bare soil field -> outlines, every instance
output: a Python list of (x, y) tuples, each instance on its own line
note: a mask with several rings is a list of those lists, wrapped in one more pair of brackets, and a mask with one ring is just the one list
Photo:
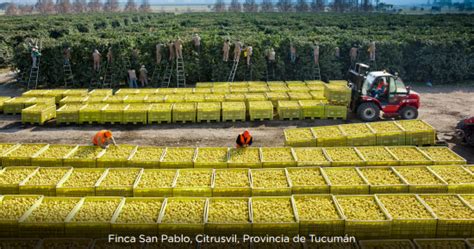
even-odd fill
[[(25, 126), (20, 123), (20, 116), (0, 115), (0, 142), (14, 142), (31, 143), (35, 142), (50, 143), (86, 144), (90, 143), (92, 137), (99, 129), (111, 129), (118, 143), (125, 144), (153, 145), (162, 146), (234, 146), (236, 135), (246, 129), (250, 130), (254, 137), (254, 146), (284, 146), (283, 130), (287, 128), (332, 125), (344, 123), (361, 122), (352, 116), (347, 121), (339, 120), (311, 120), (289, 121), (241, 122), (178, 124), (150, 125), (80, 125), (58, 126), (52, 121), (43, 126)], [(464, 117), (474, 116), (474, 84), (469, 85), (425, 87), (421, 85), (413, 89), (421, 94), (422, 104), (419, 117), (434, 126), (438, 131), (438, 137), (450, 141), (456, 124)], [(474, 164), (474, 148), (449, 143), (450, 147), (469, 161)], [(0, 86), (0, 95), (17, 95), (21, 90), (5, 86)]]

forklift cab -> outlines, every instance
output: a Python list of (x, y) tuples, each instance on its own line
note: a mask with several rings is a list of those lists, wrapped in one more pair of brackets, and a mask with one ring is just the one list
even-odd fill
[(389, 74), (385, 72), (373, 72), (368, 74), (362, 86), (361, 92), (362, 96), (369, 96), (378, 99), (382, 105), (393, 104), (399, 103), (401, 99), (406, 98), (410, 91), (399, 77)]

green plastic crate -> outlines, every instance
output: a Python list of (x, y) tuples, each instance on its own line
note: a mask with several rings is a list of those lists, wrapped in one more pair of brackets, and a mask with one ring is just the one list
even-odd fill
[(287, 119), (291, 120), (296, 119), (301, 119), (302, 115), (302, 109), (298, 101), (278, 101), (277, 112), (278, 110), (279, 119)]
[(328, 105), (325, 105), (325, 118), (340, 119), (347, 119), (347, 106)]
[(172, 111), (173, 119), (172, 119), (174, 123), (179, 122), (196, 122), (196, 103), (175, 103)]
[(148, 124), (157, 123), (162, 123), (166, 122), (167, 123), (171, 123), (172, 117), (172, 113), (173, 105), (175, 104), (169, 103), (157, 103), (152, 105), (148, 111)]
[(246, 107), (245, 102), (222, 102), (222, 121), (234, 121), (232, 122), (239, 121), (245, 121), (246, 119)]
[(118, 124), (123, 123), (123, 115), (124, 111), (128, 105), (129, 104), (108, 104), (102, 109), (101, 110), (101, 116), (100, 123), (103, 124), (107, 123), (114, 124)]
[(250, 101), (248, 105), (249, 105), (249, 116), (251, 121), (260, 120), (273, 120), (273, 106), (271, 101)]
[(81, 104), (67, 104), (59, 108), (56, 112), (56, 122), (59, 124), (73, 124), (79, 123), (79, 112), (83, 105)]
[(311, 119), (321, 119), (325, 117), (325, 106), (323, 102), (319, 100), (300, 100), (299, 103), (301, 107), (301, 117), (304, 119), (308, 118)]
[(426, 122), (422, 120), (402, 120), (398, 121), (395, 121), (400, 127), (404, 129), (405, 133), (405, 145), (431, 145), (435, 144), (436, 136), (436, 131), (431, 125)]
[(55, 118), (56, 118), (56, 106), (54, 105), (49, 106), (36, 104), (36, 105), (31, 106), (26, 108), (22, 110), (22, 123), (37, 124), (42, 125), (46, 122)]
[(351, 101), (351, 89), (346, 86), (348, 85), (334, 84), (330, 84), (325, 84), (325, 96), (328, 100), (330, 103), (346, 105)]
[(143, 124), (147, 124), (148, 117), (148, 113), (151, 107), (149, 104), (130, 104), (124, 109), (123, 114), (123, 123), (127, 123), (138, 124), (138, 123)]
[(91, 124), (92, 123), (97, 123), (101, 122), (101, 110), (107, 105), (105, 104), (87, 104), (82, 107), (79, 111), (79, 122), (80, 124), (87, 123)]
[(217, 121), (218, 123), (221, 119), (221, 103), (219, 102), (210, 102), (206, 103), (198, 103), (197, 106), (197, 122), (207, 121), (208, 122), (213, 121)]

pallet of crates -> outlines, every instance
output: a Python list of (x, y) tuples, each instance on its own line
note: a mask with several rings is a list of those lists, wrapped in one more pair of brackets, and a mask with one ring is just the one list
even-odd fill
[(247, 104), (249, 105), (248, 111), (249, 113), (249, 117), (251, 121), (260, 120), (260, 121), (267, 120), (273, 120), (273, 108), (274, 108), (271, 101), (251, 101)]
[(91, 91), (87, 94), (90, 96), (94, 96), (92, 97), (99, 96), (104, 97), (109, 95), (113, 95), (113, 89), (95, 89)]
[(339, 125), (340, 129), (346, 134), (347, 140), (347, 145), (350, 146), (372, 146), (376, 145), (376, 139), (375, 132), (366, 124), (368, 123), (362, 123), (358, 124), (347, 124)]
[(196, 108), (197, 104), (195, 103), (176, 103), (173, 105), (172, 116), (173, 123), (174, 123), (183, 122), (181, 123), (192, 122), (196, 122)]
[(418, 195), (412, 194), (382, 194), (377, 196), (381, 204), (392, 218), (392, 224), (391, 237), (399, 239), (426, 238), (432, 238), (436, 237), (437, 218), (426, 204), (422, 201)]
[(70, 237), (100, 237), (107, 236), (110, 232), (110, 223), (117, 209), (123, 200), (123, 197), (97, 197), (88, 197), (82, 198), (78, 204), (65, 220), (65, 236)]
[(404, 165), (432, 165), (434, 160), (430, 158), (424, 151), (420, 150), (420, 148), (413, 146), (390, 146), (392, 147), (387, 147), (390, 152), (399, 160), (399, 164), (403, 166)]
[(311, 130), (313, 134), (316, 139), (316, 143), (318, 147), (330, 147), (347, 146), (347, 141), (346, 134), (337, 126), (323, 126), (321, 127), (315, 127), (311, 128)]
[(69, 166), (81, 168), (95, 168), (97, 165), (96, 161), (98, 156), (102, 154), (104, 150), (104, 149), (101, 148), (97, 146), (78, 146), (78, 147), (72, 150), (63, 160), (63, 164)]
[(232, 93), (228, 94), (225, 94), (225, 102), (237, 102), (244, 101), (245, 103), (245, 94), (241, 93)]
[(281, 82), (281, 84), (268, 82), (268, 90), (273, 93), (282, 92), (288, 92), (289, 90), (289, 89), (284, 82)]
[(83, 124), (85, 123), (90, 124), (97, 123), (101, 122), (101, 110), (108, 104), (104, 104), (98, 103), (100, 104), (87, 104), (82, 107), (79, 111), (79, 124)]
[(3, 111), (4, 102), (10, 99), (11, 99), (11, 97), (1, 96), (0, 97), (0, 112), (4, 112)]
[(165, 200), (164, 206), (159, 218), (159, 231), (163, 234), (183, 234), (190, 235), (203, 234), (205, 231), (205, 215), (207, 211), (208, 203), (208, 199), (200, 197), (170, 197)]
[(322, 101), (318, 100), (298, 100), (299, 104), (301, 108), (301, 118), (304, 119), (323, 119), (325, 116), (325, 105)]
[(279, 101), (285, 101), (289, 100), (289, 97), (287, 93), (285, 92), (268, 92), (266, 93), (265, 94), (267, 99), (272, 102), (273, 106), (275, 107), (277, 106)]
[(399, 175), (394, 172), (393, 168), (387, 167), (378, 166), (376, 167), (361, 167), (356, 169), (367, 181), (368, 185), (369, 183), (370, 194), (389, 193), (409, 193), (409, 186)]
[(190, 147), (166, 147), (164, 153), (160, 162), (160, 168), (193, 168), (195, 163), (193, 163), (196, 153), (197, 149)]
[(306, 86), (308, 86), (308, 89), (309, 87), (311, 91), (324, 91), (325, 89), (325, 83), (323, 81), (319, 80), (305, 80)]
[(175, 185), (177, 173), (177, 169), (144, 169), (142, 173), (137, 180), (133, 188), (133, 196), (138, 197), (164, 197), (173, 196), (173, 189)]
[(251, 169), (250, 173), (252, 196), (291, 196), (291, 185), (288, 178), (288, 174), (286, 168), (268, 168), (264, 169)]
[(171, 123), (172, 119), (172, 113), (173, 105), (175, 104), (169, 103), (156, 103), (151, 105), (149, 110), (148, 111), (148, 124), (159, 123), (157, 124), (164, 123)]
[(74, 168), (70, 174), (65, 177), (57, 184), (56, 189), (56, 196), (70, 196), (75, 197), (96, 196), (95, 189), (97, 182), (101, 179), (104, 174), (106, 169), (101, 168)]
[(124, 110), (125, 110), (128, 105), (129, 104), (108, 104), (100, 111), (101, 115), (100, 123), (103, 124), (108, 124), (106, 123), (115, 124), (119, 124), (123, 123)]
[(218, 122), (221, 120), (221, 111), (222, 107), (220, 102), (204, 102), (200, 103), (197, 103), (197, 122), (201, 122), (204, 121), (209, 122), (213, 121)]
[(408, 185), (410, 193), (446, 193), (448, 190), (448, 186), (447, 182), (442, 179), (436, 174), (425, 166), (403, 166), (399, 167), (393, 167), (394, 172), (402, 178)]
[(347, 84), (333, 84), (329, 83), (324, 85), (325, 87), (324, 93), (326, 98), (330, 103), (340, 105), (347, 105), (351, 100), (351, 88), (348, 87)]
[(64, 237), (65, 224), (64, 222), (68, 215), (76, 206), (79, 202), (81, 198), (77, 197), (74, 198), (70, 197), (44, 197), (42, 200), (37, 202), (22, 217), (19, 221), (19, 229), (21, 237)]
[(213, 93), (212, 92), (212, 88), (194, 88), (193, 91), (194, 94), (205, 94), (205, 95)]
[(56, 118), (56, 106), (54, 105), (44, 105), (36, 104), (34, 105), (26, 108), (21, 111), (21, 115), (22, 123), (25, 124), (35, 124), (42, 125), (46, 122), (55, 118)]
[(251, 219), (249, 200), (248, 198), (213, 198), (209, 199), (208, 208), (205, 219), (206, 220), (206, 224), (205, 228), (206, 234), (220, 235), (227, 234), (227, 235), (236, 234), (239, 236), (250, 233), (252, 228)]
[(149, 146), (138, 146), (135, 152), (136, 153), (131, 154), (130, 158), (128, 160), (128, 167), (150, 168), (159, 168), (160, 166), (160, 161), (162, 158), (164, 154), (165, 148), (161, 147)]
[(381, 204), (377, 197), (372, 195), (342, 195), (340, 196), (336, 196), (336, 202), (342, 214), (345, 218), (345, 234), (362, 239), (372, 239), (389, 238), (391, 234), (391, 226), (392, 218)]
[(47, 149), (48, 145), (46, 144), (20, 144), (22, 145), (16, 146), (7, 152), (2, 155), (2, 167), (9, 166), (28, 166), (32, 165), (31, 162), (31, 158), (36, 154)]
[[(248, 91), (250, 92), (248, 93), (264, 93), (269, 91), (269, 89), (266, 84), (267, 83), (261, 82), (264, 84), (254, 85), (249, 85)], [(249, 84), (251, 84), (250, 82)]]
[(97, 156), (97, 168), (118, 167), (125, 167), (129, 166), (128, 159), (133, 156), (137, 149), (137, 146), (133, 145), (119, 145), (121, 146), (109, 145), (102, 153)]
[(54, 97), (40, 97), (36, 98), (33, 102), (35, 103), (33, 104), (38, 104), (50, 106), (53, 105), (55, 106), (56, 104)]
[(215, 87), (212, 89), (212, 93), (215, 94), (229, 94), (230, 92), (230, 88), (228, 87)]
[(187, 196), (191, 197), (195, 196), (210, 197), (212, 196), (212, 186), (214, 174), (214, 170), (212, 169), (202, 168), (198, 169), (192, 168), (186, 169), (179, 169), (177, 173), (175, 184), (173, 190), (173, 196), (177, 197), (182, 196)]
[(84, 238), (44, 238), (46, 239), (41, 240), (40, 244), (38, 248), (38, 249), (57, 248), (75, 248), (76, 245), (79, 248), (92, 248), (93, 240), (94, 239)]
[(326, 194), (330, 193), (330, 189), (329, 185), (323, 175), (320, 167), (291, 167), (287, 169), (289, 181), (292, 189), (292, 194)]
[(431, 125), (426, 122), (422, 120), (400, 120), (394, 122), (399, 125), (405, 132), (405, 145), (432, 145), (436, 143), (436, 131)]
[(231, 122), (240, 121), (245, 121), (246, 119), (246, 107), (245, 102), (223, 102), (221, 103), (222, 107), (222, 121), (233, 121)]
[(277, 109), (278, 115), (280, 120), (288, 120), (301, 119), (302, 117), (302, 108), (299, 103), (298, 101), (278, 101)]
[(142, 103), (133, 103), (135, 104), (130, 104), (124, 109), (123, 114), (123, 123), (126, 124), (130, 123), (133, 124), (146, 124), (148, 123), (148, 119), (147, 115), (149, 110), (152, 107), (148, 104)]
[(245, 100), (247, 108), (248, 108), (248, 103), (252, 101), (266, 101), (267, 99), (266, 95), (263, 93), (245, 93), (244, 96), (245, 96)]
[(196, 103), (205, 102), (205, 94), (201, 94), (197, 93), (198, 94), (189, 93), (185, 95), (185, 102), (192, 103)]
[(319, 147), (306, 147), (302, 148), (293, 148), (294, 153), (296, 158), (297, 164), (298, 167), (311, 166), (330, 166), (331, 164), (331, 159), (327, 157), (327, 156), (323, 149)]
[(124, 99), (128, 96), (126, 95), (108, 95), (110, 96), (106, 96), (105, 100), (104, 98), (104, 103), (111, 104), (122, 104), (124, 103)]
[(56, 196), (56, 187), (60, 181), (69, 175), (72, 171), (72, 167), (41, 167), (33, 174), (19, 184), (19, 194), (36, 194), (48, 196)]
[(229, 151), (228, 167), (231, 168), (262, 168), (261, 152), (259, 148), (252, 147), (248, 147), (246, 148), (231, 148)]
[(299, 230), (299, 225), (297, 221), (296, 209), (293, 201), (291, 197), (281, 197), (273, 196), (271, 197), (254, 197), (250, 198), (252, 214), (252, 233), (255, 235), (282, 235), (282, 234), (290, 236), (298, 234)]
[(413, 240), (416, 247), (419, 248), (473, 248), (469, 246), (464, 239), (460, 238), (428, 238), (424, 239), (420, 238), (417, 238)]
[(393, 121), (384, 121), (380, 122), (376, 122), (368, 123), (368, 126), (375, 132), (376, 140), (376, 145), (392, 146), (405, 145), (405, 131), (398, 125)]
[(331, 195), (294, 195), (292, 196), (297, 212), (297, 221), (299, 224), (299, 235), (305, 235), (314, 234), (318, 236), (338, 236), (344, 234), (345, 222), (344, 217), (335, 202), (335, 197)]
[(368, 249), (387, 248), (395, 248), (412, 249), (416, 249), (415, 245), (408, 239), (395, 239), (379, 240), (376, 239), (372, 240), (363, 240), (359, 241), (359, 243), (360, 249)]
[(260, 148), (261, 152), (262, 168), (275, 168), (292, 167), (296, 166), (296, 158), (292, 149), (288, 147), (267, 147), (263, 148)]
[(369, 184), (367, 181), (356, 168), (352, 167), (327, 167), (322, 169), (322, 173), (324, 177), (327, 181), (330, 187), (331, 194), (355, 194), (353, 195), (362, 194), (369, 194)]
[(291, 92), (309, 92), (310, 89), (309, 88), (306, 84), (305, 82), (299, 81), (287, 81), (287, 86)]
[(213, 186), (212, 192), (212, 196), (223, 197), (250, 197), (252, 192), (251, 188), (250, 177), (250, 173), (249, 169), (239, 168), (233, 169), (215, 169), (214, 181)]
[(426, 194), (420, 195), (421, 199), (429, 206), (438, 219), (436, 235), (439, 238), (467, 238), (471, 237), (474, 231), (474, 223), (472, 207), (463, 199), (458, 195)]
[(34, 166), (15, 166), (11, 167), (6, 167), (0, 170), (0, 194), (4, 195), (5, 194), (19, 194), (19, 184), (31, 175), (35, 173), (38, 168)]
[(31, 164), (35, 166), (48, 167), (58, 167), (63, 166), (63, 159), (72, 151), (77, 147), (77, 145), (56, 144), (52, 145), (48, 145), (47, 149), (39, 151), (39, 152), (32, 156), (31, 160)]
[(95, 192), (97, 196), (121, 196), (128, 197), (133, 196), (133, 188), (137, 181), (143, 170), (144, 169), (138, 168), (107, 168), (105, 172), (101, 178), (96, 184), (95, 188)]
[(74, 124), (79, 123), (79, 111), (83, 106), (83, 104), (66, 104), (56, 110), (56, 123), (59, 124)]
[(205, 94), (205, 102), (224, 102), (225, 100), (225, 94), (215, 93), (211, 94)]
[(309, 92), (313, 99), (314, 100), (321, 100), (327, 102), (327, 100), (325, 96), (324, 95), (324, 91), (311, 91)]
[(347, 119), (347, 105), (340, 105), (326, 104), (325, 107), (325, 118), (328, 119), (343, 119), (343, 120)]
[(141, 235), (146, 235), (150, 236), (158, 234), (158, 218), (164, 202), (164, 198), (156, 197), (135, 197), (131, 198), (126, 198), (118, 208), (111, 221), (111, 232), (117, 234), (125, 234), (138, 236)]
[(16, 97), (7, 100), (3, 102), (3, 113), (6, 114), (21, 114), (22, 110), (27, 107), (34, 105), (35, 97)]
[(248, 87), (243, 87), (231, 86), (230, 88), (230, 92), (233, 94), (244, 94), (249, 92), (249, 91)]
[(429, 166), (428, 169), (445, 181), (448, 185), (448, 193), (474, 193), (474, 174), (465, 168), (461, 166), (453, 166), (455, 165), (447, 166), (436, 165), (434, 166)]
[(89, 97), (87, 96), (67, 96), (65, 97), (59, 101), (59, 106), (70, 105), (79, 105), (86, 104)]
[(284, 141), (286, 146), (295, 147), (315, 147), (316, 145), (316, 139), (313, 134), (310, 128), (294, 128), (290, 129), (285, 129), (284, 132), (285, 141)]
[(301, 100), (312, 100), (313, 98), (313, 96), (308, 92), (290, 92), (292, 91), (286, 93), (288, 94), (290, 100), (296, 101)]
[[(22, 216), (34, 205), (43, 198), (43, 196), (37, 195), (4, 195), (0, 197), (0, 236), (4, 238), (6, 237), (15, 238), (19, 237), (19, 227), (18, 223)], [(2, 245), (1, 241), (0, 245)]]
[(228, 154), (229, 148), (225, 147), (201, 147), (197, 149), (193, 164), (195, 168), (227, 168)]
[(435, 146), (431, 146), (433, 147), (420, 147), (421, 151), (422, 151), (433, 160), (433, 164), (438, 165), (463, 165), (467, 164), (467, 160), (457, 154), (447, 147)]
[(363, 147), (357, 147), (356, 149), (365, 160), (367, 166), (398, 166), (399, 164), (399, 159), (390, 152), (387, 147), (381, 146), (365, 146)]
[(331, 166), (362, 166), (366, 165), (366, 161), (365, 159), (356, 148), (352, 147), (328, 147), (323, 150), (326, 154), (326, 155), (331, 161)]

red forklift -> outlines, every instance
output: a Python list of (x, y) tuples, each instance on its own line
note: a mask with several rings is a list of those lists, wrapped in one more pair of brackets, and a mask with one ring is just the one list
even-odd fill
[(389, 73), (385, 71), (369, 71), (369, 65), (358, 63), (348, 71), (348, 83), (352, 90), (351, 109), (363, 121), (369, 122), (378, 120), (380, 116), (380, 112), (383, 112), (383, 116), (387, 118), (395, 117), (399, 117), (403, 119), (416, 119), (418, 116), (418, 109), (420, 106), (420, 95), (412, 90), (404, 84), (397, 74)]
[(470, 117), (462, 120), (457, 124), (456, 129), (456, 136), (459, 140), (461, 143), (466, 144), (472, 146), (474, 146), (474, 117)]

